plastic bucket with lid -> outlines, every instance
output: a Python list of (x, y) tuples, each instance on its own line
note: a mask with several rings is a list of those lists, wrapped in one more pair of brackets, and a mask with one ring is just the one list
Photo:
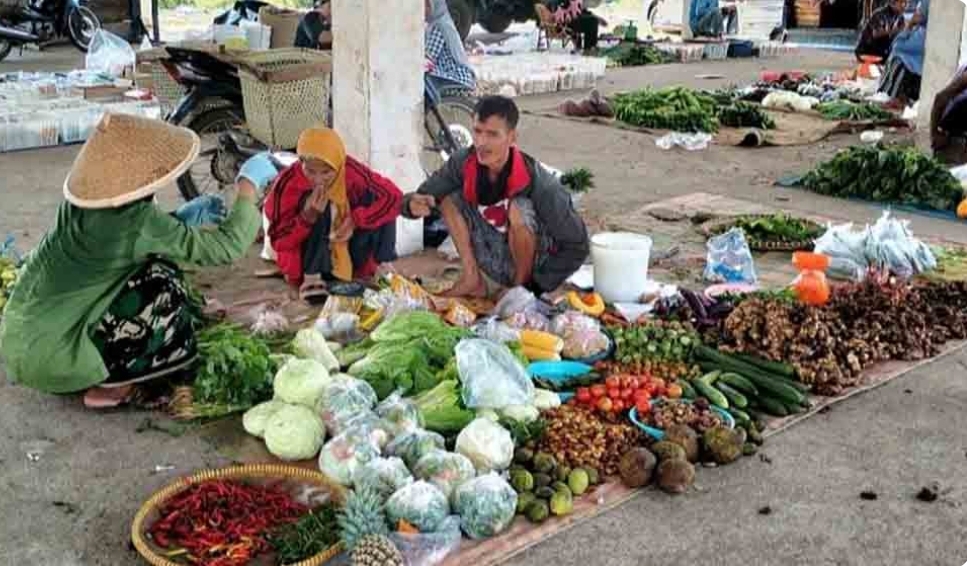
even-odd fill
[(626, 232), (607, 232), (594, 235), (591, 240), (591, 253), (594, 266), (594, 288), (608, 303), (625, 302), (637, 302), (646, 289), (648, 282), (648, 270), (652, 239), (647, 236)]

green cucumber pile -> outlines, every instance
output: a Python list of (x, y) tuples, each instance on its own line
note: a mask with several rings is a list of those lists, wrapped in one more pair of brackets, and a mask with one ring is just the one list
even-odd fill
[(724, 126), (738, 128), (776, 129), (775, 121), (763, 110), (761, 106), (747, 102), (737, 101), (729, 105), (720, 107), (718, 111), (718, 121)]
[(795, 380), (795, 370), (789, 365), (740, 354), (726, 354), (703, 345), (694, 347), (694, 354), (705, 374), (692, 380), (690, 384), (692, 391), (683, 388), (683, 396), (688, 397), (690, 393), (707, 399), (711, 404), (729, 412), (740, 426), (745, 426), (754, 420), (759, 421), (764, 416), (784, 417), (805, 411), (810, 405), (806, 394), (810, 388)]
[(877, 105), (865, 102), (861, 103), (857, 103), (846, 100), (838, 100), (819, 104), (816, 108), (826, 120), (836, 120), (865, 121), (874, 120), (889, 120), (895, 117), (893, 114)]
[(660, 89), (645, 89), (628, 93), (617, 94), (613, 100), (616, 118), (632, 126), (670, 130), (678, 132), (700, 132), (711, 133), (716, 131), (718, 126), (716, 111), (717, 105), (714, 98), (706, 94), (693, 91), (684, 87), (671, 87)]

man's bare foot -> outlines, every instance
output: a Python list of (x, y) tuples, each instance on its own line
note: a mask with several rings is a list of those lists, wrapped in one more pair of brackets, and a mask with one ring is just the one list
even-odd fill
[(482, 276), (477, 273), (476, 277), (472, 276), (468, 277), (464, 275), (449, 289), (441, 293), (441, 296), (453, 298), (463, 297), (478, 298), (485, 298), (487, 295), (487, 288)]
[(94, 387), (87, 390), (84, 396), (84, 403), (87, 408), (92, 409), (102, 409), (115, 408), (129, 401), (136, 388), (133, 385), (109, 388), (99, 387)]

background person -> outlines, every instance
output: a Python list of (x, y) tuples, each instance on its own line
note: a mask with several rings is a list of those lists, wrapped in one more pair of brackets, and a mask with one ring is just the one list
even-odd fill
[(427, 62), (427, 79), (439, 91), (450, 89), (473, 91), (476, 87), (476, 77), (467, 57), (463, 42), (450, 14), (446, 0), (425, 0), (426, 19), (425, 34), (425, 54)]
[(315, 8), (304, 15), (300, 21), (296, 34), (294, 46), (298, 48), (332, 50), (332, 23), (331, 0), (322, 0), (317, 3)]
[(905, 29), (898, 34), (894, 40), (882, 79), (878, 90), (886, 93), (893, 98), (905, 103), (918, 100), (922, 78), (927, 24), (929, 15), (929, 0), (921, 0)]
[(893, 0), (885, 5), (875, 10), (863, 26), (854, 52), (858, 60), (862, 60), (862, 56), (870, 56), (879, 57), (882, 62), (888, 58), (894, 40), (903, 29), (905, 21), (903, 16), (906, 5), (906, 0)]

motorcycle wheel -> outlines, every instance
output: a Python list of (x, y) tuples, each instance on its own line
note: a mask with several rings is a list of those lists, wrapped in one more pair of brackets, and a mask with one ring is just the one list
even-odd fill
[(8, 56), (12, 49), (12, 43), (6, 40), (0, 40), (0, 61), (2, 61)]
[(216, 107), (201, 112), (184, 125), (201, 137), (201, 153), (191, 168), (177, 179), (179, 191), (186, 202), (204, 194), (219, 194), (230, 186), (231, 182), (223, 182), (227, 179), (234, 179), (235, 172), (229, 170), (239, 165), (233, 160), (223, 158), (218, 151), (218, 134), (230, 129), (237, 128), (244, 125), (244, 118), (240, 111), (232, 107)]
[(78, 6), (70, 11), (67, 18), (67, 29), (70, 40), (73, 45), (82, 52), (86, 52), (94, 35), (101, 26), (100, 20), (94, 12), (85, 6)]
[[(443, 122), (441, 125), (434, 114), (428, 110), (425, 114), (424, 141), (420, 158), (422, 168), (428, 176), (441, 168), (445, 162), (443, 153), (450, 155), (473, 144), (473, 135), (474, 111), (475, 99), (468, 97), (451, 96), (443, 98), (437, 106), (438, 111)], [(449, 144), (440, 129), (445, 126), (450, 132), (457, 147), (445, 147)]]

